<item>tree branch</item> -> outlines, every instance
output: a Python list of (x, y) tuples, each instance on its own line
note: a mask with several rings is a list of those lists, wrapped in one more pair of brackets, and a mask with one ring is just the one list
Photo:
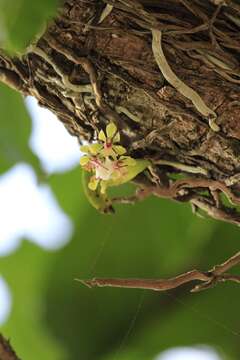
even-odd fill
[(196, 292), (207, 289), (214, 286), (219, 282), (231, 281), (235, 282), (240, 283), (240, 276), (228, 274), (225, 272), (240, 263), (240, 251), (233, 256), (221, 264), (213, 267), (213, 268), (206, 272), (195, 270), (190, 271), (169, 279), (134, 279), (100, 278), (94, 278), (89, 280), (85, 280), (75, 279), (78, 281), (91, 288), (94, 287), (113, 287), (130, 288), (145, 289), (157, 291), (164, 291), (176, 288), (184, 284), (194, 281), (201, 281), (202, 283), (197, 285), (193, 288), (192, 288), (191, 292)]
[(9, 341), (7, 341), (0, 333), (0, 360), (20, 360), (20, 359), (16, 354), (12, 347), (11, 346)]

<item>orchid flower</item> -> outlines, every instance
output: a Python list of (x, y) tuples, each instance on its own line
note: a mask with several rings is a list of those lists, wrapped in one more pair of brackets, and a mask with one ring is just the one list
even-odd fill
[(89, 189), (95, 192), (100, 185), (100, 193), (105, 194), (107, 186), (116, 186), (131, 180), (134, 177), (142, 170), (141, 165), (139, 169), (139, 160), (136, 160), (128, 156), (124, 156), (126, 149), (120, 145), (116, 145), (120, 140), (120, 135), (114, 123), (109, 123), (106, 128), (106, 133), (102, 130), (99, 132), (98, 139), (101, 143), (96, 143), (81, 147), (81, 151), (86, 154), (79, 160), (84, 170), (93, 173), (88, 184)]
[(100, 151), (101, 155), (106, 156), (111, 156), (115, 158), (120, 155), (126, 154), (126, 150), (123, 146), (119, 145), (115, 145), (115, 144), (120, 142), (120, 134), (117, 130), (117, 128), (115, 124), (111, 122), (111, 123), (107, 125), (106, 130), (106, 134), (102, 129), (99, 133), (98, 138), (103, 144), (102, 143), (102, 148)]

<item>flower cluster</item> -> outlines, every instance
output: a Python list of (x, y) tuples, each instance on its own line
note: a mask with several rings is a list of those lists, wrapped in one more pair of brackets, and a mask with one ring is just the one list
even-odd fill
[(80, 159), (80, 163), (84, 170), (94, 173), (93, 174), (87, 187), (94, 191), (100, 186), (101, 193), (105, 193), (108, 186), (121, 183), (121, 181), (128, 173), (128, 169), (136, 164), (136, 162), (133, 158), (123, 155), (126, 153), (126, 149), (122, 146), (117, 144), (120, 142), (120, 135), (115, 124), (111, 122), (106, 128), (106, 133), (102, 129), (99, 133), (98, 138), (98, 142), (87, 146), (81, 146), (80, 150), (86, 154)]

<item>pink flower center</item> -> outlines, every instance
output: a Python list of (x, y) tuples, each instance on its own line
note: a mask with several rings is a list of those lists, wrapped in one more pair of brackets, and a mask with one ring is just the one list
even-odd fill
[(112, 142), (108, 142), (108, 140), (104, 145), (104, 146), (106, 149), (110, 149), (112, 146)]

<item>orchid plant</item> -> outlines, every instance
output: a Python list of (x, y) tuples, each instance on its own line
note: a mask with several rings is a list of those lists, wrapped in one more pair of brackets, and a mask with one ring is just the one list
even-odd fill
[(126, 155), (126, 150), (120, 143), (120, 134), (115, 124), (112, 122), (106, 126), (106, 131), (101, 130), (98, 135), (98, 142), (88, 145), (81, 146), (80, 150), (85, 153), (80, 160), (80, 164), (85, 171), (92, 173), (92, 175), (88, 183), (88, 188), (92, 191), (96, 191), (100, 190), (100, 194), (105, 194), (108, 187), (117, 186), (130, 181), (150, 165), (150, 161), (146, 160), (133, 159), (132, 157)]

